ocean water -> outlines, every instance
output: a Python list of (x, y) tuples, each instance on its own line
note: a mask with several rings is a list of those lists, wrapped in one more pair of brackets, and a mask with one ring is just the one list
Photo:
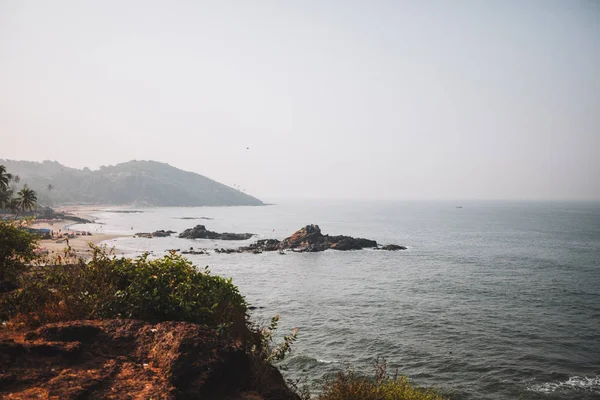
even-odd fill
[[(393, 243), (409, 246), (408, 251), (392, 252), (367, 250), (347, 252), (192, 255), (188, 257), (200, 267), (209, 266), (213, 273), (232, 278), (251, 304), (259, 308), (252, 312), (254, 321), (267, 323), (271, 316), (281, 315), (280, 334), (288, 333), (292, 327), (299, 327), (299, 338), (290, 357), (284, 363), (288, 377), (304, 379), (316, 389), (321, 380), (350, 364), (360, 371), (369, 370), (375, 358), (384, 357), (390, 367), (420, 385), (438, 387), (458, 399), (600, 399), (600, 203), (436, 202), (293, 202), (264, 207), (149, 208), (130, 214), (100, 211), (95, 214), (102, 225), (86, 226), (87, 230), (121, 233), (170, 229), (179, 232), (200, 223), (217, 232), (252, 232), (259, 238), (284, 238), (306, 224), (318, 223), (324, 233), (350, 235), (374, 239), (383, 244)], [(107, 242), (129, 256), (149, 250), (159, 255), (170, 249), (233, 247), (249, 243), (163, 238), (145, 239), (126, 237)], [(183, 220), (179, 217), (208, 217), (212, 220)]]

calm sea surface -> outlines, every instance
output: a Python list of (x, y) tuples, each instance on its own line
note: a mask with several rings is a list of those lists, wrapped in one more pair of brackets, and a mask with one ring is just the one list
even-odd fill
[[(188, 256), (197, 266), (209, 265), (213, 273), (232, 278), (251, 304), (259, 308), (252, 313), (255, 320), (265, 322), (273, 315), (281, 315), (281, 335), (298, 326), (300, 333), (292, 355), (286, 362), (288, 377), (305, 378), (316, 388), (320, 379), (350, 364), (360, 370), (368, 370), (376, 357), (384, 357), (390, 366), (420, 385), (437, 386), (459, 399), (600, 399), (600, 203), (522, 203), (510, 202), (422, 203), (301, 202), (262, 207), (168, 208), (138, 209), (144, 212), (128, 214), (100, 211), (95, 214), (103, 225), (85, 226), (86, 230), (125, 233), (172, 229), (178, 232), (200, 223), (217, 232), (252, 232), (260, 238), (284, 238), (306, 224), (317, 223), (324, 233), (350, 235), (374, 239), (383, 244), (393, 243), (409, 246), (406, 252), (391, 252), (367, 250), (350, 252), (234, 254)], [(159, 255), (168, 249), (231, 247), (250, 243), (170, 238), (141, 239), (128, 237), (107, 242), (130, 256), (149, 250)], [(183, 220), (178, 217), (208, 217), (214, 220)]]

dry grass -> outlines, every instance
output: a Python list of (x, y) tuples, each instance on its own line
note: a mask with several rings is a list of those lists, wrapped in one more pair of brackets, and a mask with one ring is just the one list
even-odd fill
[(448, 400), (434, 389), (420, 388), (411, 384), (406, 377), (394, 375), (390, 376), (387, 372), (387, 366), (385, 361), (377, 361), (375, 365), (375, 373), (373, 377), (364, 377), (351, 370), (343, 371), (335, 378), (325, 383), (323, 387), (323, 392), (318, 396), (318, 400)]

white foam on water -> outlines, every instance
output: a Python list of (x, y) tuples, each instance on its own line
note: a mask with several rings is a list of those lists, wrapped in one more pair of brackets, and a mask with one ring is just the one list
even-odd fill
[(567, 381), (552, 382), (548, 382), (531, 386), (527, 390), (543, 393), (552, 393), (558, 391), (571, 391), (573, 390), (600, 393), (600, 376), (589, 377), (583, 376), (571, 376)]
[(321, 359), (317, 359), (318, 364), (319, 363), (322, 363), (327, 364), (334, 363), (334, 361), (325, 360)]

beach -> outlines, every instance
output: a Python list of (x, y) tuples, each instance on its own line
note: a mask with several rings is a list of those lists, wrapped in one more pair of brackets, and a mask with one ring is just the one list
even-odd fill
[[(61, 253), (69, 246), (78, 255), (85, 258), (87, 255), (91, 254), (90, 243), (97, 245), (105, 241), (125, 236), (127, 235), (120, 235), (91, 232), (79, 230), (73, 230), (70, 227), (79, 223), (70, 220), (64, 219), (39, 219), (29, 226), (34, 229), (50, 229), (53, 234), (53, 239), (43, 239), (39, 241), (39, 251), (44, 252), (46, 249), (50, 255)], [(56, 208), (54, 212), (61, 212), (70, 215), (90, 220), (94, 220), (94, 211), (100, 211), (107, 206), (68, 206)], [(68, 233), (69, 237), (65, 237)]]

